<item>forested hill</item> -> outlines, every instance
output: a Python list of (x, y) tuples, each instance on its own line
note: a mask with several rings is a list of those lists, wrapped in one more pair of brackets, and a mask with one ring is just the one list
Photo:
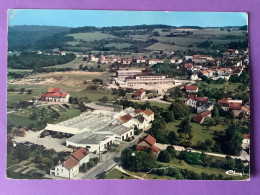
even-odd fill
[(23, 25), (19, 26), (9, 26), (8, 29), (8, 49), (11, 50), (35, 49), (37, 49), (38, 42), (36, 41), (40, 41), (48, 37), (50, 37), (58, 33), (59, 35), (60, 33), (64, 34), (68, 33), (71, 29), (66, 27), (48, 26), (28, 25)]

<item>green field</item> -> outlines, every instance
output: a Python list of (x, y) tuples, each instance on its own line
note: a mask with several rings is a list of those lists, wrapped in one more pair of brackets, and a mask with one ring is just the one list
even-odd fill
[[(20, 126), (19, 125), (27, 127), (31, 124), (32, 124), (39, 130), (44, 128), (45, 126), (42, 122), (42, 121), (46, 121), (46, 122), (55, 124), (72, 118), (80, 115), (81, 114), (80, 110), (74, 108), (68, 109), (62, 108), (62, 109), (57, 105), (50, 105), (52, 106), (31, 107), (27, 109), (16, 111), (18, 112), (8, 114), (7, 117), (7, 122), (12, 124), (16, 126)], [(50, 108), (54, 108), (61, 111), (57, 112), (61, 115), (57, 118), (52, 118), (51, 115), (55, 111)], [(33, 113), (34, 112), (36, 116), (36, 119), (30, 119), (30, 117)]]
[[(205, 167), (197, 165), (190, 165), (185, 162), (185, 161), (174, 158), (170, 163), (167, 163), (157, 162), (165, 166), (168, 166), (180, 169), (186, 169), (192, 171), (193, 171), (198, 174), (204, 173), (209, 174), (215, 174), (216, 176), (220, 174), (224, 177), (230, 177), (230, 176), (225, 174), (226, 170), (214, 168), (209, 167)], [(233, 180), (244, 180), (249, 178), (249, 176), (250, 175), (246, 174), (241, 177), (233, 176), (232, 177)]]
[(116, 169), (112, 169), (105, 177), (105, 179), (136, 179), (132, 177), (127, 175), (128, 174), (125, 174)]
[(148, 102), (151, 106), (156, 106), (161, 108), (168, 109), (170, 106), (170, 104), (165, 103), (161, 103), (150, 101), (145, 101), (141, 102), (137, 102), (137, 104), (142, 105)]
[(90, 32), (92, 33), (88, 32), (90, 33), (77, 33), (66, 35), (68, 36), (72, 36), (75, 38), (73, 39), (87, 41), (92, 41), (106, 39), (112, 39), (117, 38), (116, 36), (112, 35), (99, 32)]
[(111, 43), (107, 44), (103, 47), (116, 47), (114, 48), (119, 49), (128, 48), (132, 46), (132, 44), (128, 43)]
[(207, 90), (214, 89), (224, 89), (226, 91), (239, 91), (239, 88), (240, 84), (238, 83), (234, 83), (226, 82), (223, 84), (216, 84), (212, 83), (208, 84), (207, 82), (203, 81), (199, 81), (198, 83), (197, 81), (197, 85), (202, 88), (206, 88)]
[(8, 67), (7, 72), (32, 72), (32, 70), (28, 69), (13, 69), (9, 68)]
[[(197, 123), (191, 122), (190, 123), (191, 127), (192, 125), (192, 133), (193, 137), (192, 140), (192, 145), (196, 145), (198, 141), (204, 142), (207, 139), (209, 139), (213, 141), (213, 146), (215, 143), (215, 141), (213, 139), (214, 135), (213, 134), (215, 130), (222, 131), (220, 130), (224, 130), (228, 127), (224, 126), (217, 125), (219, 126), (213, 126), (208, 129), (205, 127)], [(181, 121), (175, 121), (166, 124), (166, 131), (174, 131), (178, 136), (177, 129), (178, 131), (178, 126), (180, 122)]]

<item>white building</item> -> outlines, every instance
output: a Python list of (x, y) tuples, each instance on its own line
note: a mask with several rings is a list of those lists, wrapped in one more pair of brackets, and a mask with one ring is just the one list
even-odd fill
[(146, 62), (146, 58), (139, 57), (138, 59), (137, 57), (137, 63), (145, 63)]
[(165, 75), (159, 74), (143, 73), (144, 74), (139, 74), (132, 77), (127, 77), (126, 80), (126, 84), (127, 86), (142, 85), (146, 85), (163, 84), (174, 84), (175, 82), (173, 77), (168, 77)]
[(72, 153), (71, 156), (62, 163), (60, 163), (56, 166), (55, 166), (54, 170), (50, 170), (50, 174), (51, 176), (55, 176), (62, 177), (70, 179), (76, 176), (79, 172), (79, 167), (84, 163), (90, 162), (89, 161), (89, 151), (83, 148), (79, 148), (79, 149)]
[(49, 88), (47, 92), (43, 92), (41, 96), (41, 100), (43, 101), (54, 102), (65, 102), (63, 103), (69, 102), (69, 99), (70, 95), (62, 89), (60, 88)]
[(98, 62), (99, 60), (99, 58), (97, 58), (93, 55), (90, 55), (90, 61), (94, 62)]
[(89, 151), (93, 153), (99, 153), (107, 150), (107, 149), (110, 145), (114, 144), (116, 139), (114, 134), (111, 133), (105, 134), (100, 133), (100, 134), (86, 131), (86, 132), (81, 133), (74, 136), (66, 140), (66, 146), (68, 147), (72, 146), (73, 147), (79, 147), (88, 148)]
[(164, 60), (158, 59), (153, 59), (149, 60), (149, 65), (154, 65), (160, 63), (164, 63)]
[(138, 74), (141, 74), (142, 72), (142, 70), (138, 69), (119, 69), (121, 70), (117, 70), (116, 73), (117, 77), (120, 78), (132, 77)]
[(190, 78), (190, 80), (194, 80), (192, 81), (198, 80), (198, 75), (196, 74), (192, 74)]

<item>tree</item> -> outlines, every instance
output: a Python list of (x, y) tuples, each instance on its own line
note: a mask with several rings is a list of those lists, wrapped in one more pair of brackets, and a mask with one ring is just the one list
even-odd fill
[(171, 156), (171, 157), (175, 157), (176, 156), (176, 152), (174, 148), (172, 147), (174, 146), (169, 146), (165, 149), (168, 151)]
[(171, 104), (169, 108), (169, 111), (172, 111), (174, 115), (176, 120), (178, 120), (189, 115), (189, 107), (187, 106), (181, 101), (176, 100), (176, 101)]
[(243, 139), (242, 130), (241, 126), (237, 124), (232, 124), (226, 131), (225, 137), (224, 150), (225, 151), (229, 154), (232, 155), (239, 155), (242, 150), (242, 143)]
[(182, 97), (182, 92), (180, 88), (178, 87), (177, 87), (172, 91), (171, 90), (170, 94), (173, 98), (177, 98)]
[(25, 88), (21, 88), (20, 91), (21, 95), (22, 94), (25, 92)]
[(164, 162), (169, 163), (171, 159), (171, 157), (170, 153), (166, 150), (162, 150), (159, 154), (158, 159), (160, 162)]
[(43, 155), (41, 153), (35, 156), (35, 161), (34, 159), (35, 163), (39, 163), (38, 164), (43, 162)]
[(191, 128), (192, 128), (190, 124), (189, 123), (189, 119), (187, 116), (186, 118), (182, 120), (179, 126), (179, 129), (177, 130), (180, 135), (183, 134), (184, 134), (185, 141), (187, 139), (187, 135), (190, 135), (191, 133)]
[(29, 149), (24, 146), (20, 147), (15, 151), (15, 155), (17, 159), (18, 158), (20, 160), (24, 160), (29, 158)]
[(27, 90), (28, 95), (29, 94), (32, 94), (32, 90)]
[(107, 103), (109, 100), (107, 96), (103, 96), (99, 101), (105, 103)]
[(168, 139), (170, 144), (173, 145), (178, 144), (178, 139), (175, 133), (176, 132), (170, 131), (168, 135)]

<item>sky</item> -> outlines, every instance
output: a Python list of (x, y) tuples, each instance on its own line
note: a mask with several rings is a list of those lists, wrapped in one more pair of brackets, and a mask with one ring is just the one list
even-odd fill
[(75, 27), (90, 26), (102, 27), (111, 26), (124, 26), (158, 24), (162, 24), (176, 26), (191, 26), (212, 27), (235, 26), (240, 26), (247, 25), (248, 21), (248, 15), (244, 12), (185, 12), (163, 11), (112, 11), (90, 10), (71, 10), (25, 9), (13, 9), (8, 11), (8, 26), (21, 25), (32, 25), (55, 26)]

